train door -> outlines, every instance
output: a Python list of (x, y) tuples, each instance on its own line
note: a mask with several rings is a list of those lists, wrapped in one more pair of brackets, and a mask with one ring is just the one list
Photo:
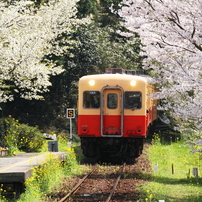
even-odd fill
[(123, 136), (123, 90), (120, 88), (119, 87), (115, 88), (106, 87), (102, 89), (101, 109), (101, 136), (106, 137), (119, 137)]

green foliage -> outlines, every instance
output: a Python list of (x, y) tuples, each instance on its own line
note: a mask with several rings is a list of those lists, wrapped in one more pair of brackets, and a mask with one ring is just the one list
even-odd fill
[(18, 133), (17, 142), (17, 147), (21, 150), (27, 152), (32, 152), (36, 151), (40, 148), (41, 148), (44, 143), (45, 139), (42, 135), (42, 134), (37, 127), (31, 127), (25, 124), (19, 124), (19, 126), (17, 128), (17, 135)]
[(98, 14), (97, 4), (97, 0), (80, 0), (77, 5), (78, 5), (78, 11), (77, 16), (80, 18), (86, 17), (91, 14), (95, 16), (99, 15)]
[(41, 148), (45, 140), (41, 133), (37, 127), (31, 127), (25, 124), (21, 124), (15, 119), (10, 116), (7, 118), (1, 118), (0, 121), (0, 146), (8, 147), (9, 155), (13, 155), (20, 150), (23, 151), (27, 152), (36, 151), (40, 148)]
[(103, 71), (103, 73), (106, 68), (113, 68), (134, 69), (141, 69), (142, 62), (143, 56), (142, 58), (139, 54), (140, 50), (140, 42), (139, 38), (135, 37), (126, 38), (119, 35), (115, 33), (115, 30), (113, 30), (109, 27), (107, 27), (100, 29), (99, 27), (96, 32), (99, 38), (98, 41), (98, 45), (100, 53), (100, 57), (102, 58), (102, 62), (99, 66), (99, 68)]
[(9, 150), (9, 155), (12, 155), (18, 150), (17, 145), (17, 135), (18, 137), (17, 129), (18, 125), (19, 125), (17, 120), (16, 120), (10, 116), (7, 118), (1, 118), (0, 121), (0, 146), (3, 146), (8, 148)]
[(110, 8), (112, 5), (113, 3), (113, 9), (117, 11), (120, 7), (120, 4), (122, 0), (102, 0), (96, 1), (98, 0), (80, 0), (77, 5), (78, 5), (78, 12), (77, 16), (80, 18), (86, 17), (90, 15), (93, 16), (93, 19), (96, 24), (101, 27), (104, 27), (108, 25), (113, 26), (119, 24), (120, 17), (117, 15), (113, 13), (112, 13)]
[(5, 138), (4, 140), (5, 135), (5, 131), (6, 129), (5, 128), (3, 119), (0, 119), (0, 146), (4, 146), (5, 144)]
[(77, 74), (73, 77), (77, 76), (78, 80), (81, 76), (85, 75), (99, 72), (99, 68), (95, 67), (102, 63), (102, 61), (99, 52), (98, 44), (99, 42), (96, 35), (100, 33), (95, 33), (94, 25), (92, 22), (92, 24), (80, 26), (73, 35), (73, 39), (74, 37), (78, 43), (74, 45), (74, 47), (71, 51), (71, 53), (76, 57), (70, 58), (69, 59), (69, 64), (74, 64), (76, 68), (77, 72)]
[(65, 152), (69, 153), (68, 154), (68, 160), (64, 162), (65, 172), (66, 176), (69, 172), (71, 172), (77, 167), (76, 156), (73, 148), (72, 148), (68, 146), (67, 146), (69, 139), (69, 137), (68, 136), (64, 136), (60, 134), (57, 137), (57, 138), (59, 145), (59, 150)]
[(113, 9), (117, 11), (117, 10), (121, 8), (120, 6), (121, 4), (119, 3), (123, 1), (121, 0), (100, 0), (99, 7), (99, 14), (100, 14), (98, 18), (97, 22), (100, 23), (101, 27), (109, 26), (111, 27), (119, 25), (120, 27), (120, 23), (121, 19), (119, 15), (117, 15), (111, 11), (111, 7), (113, 4)]

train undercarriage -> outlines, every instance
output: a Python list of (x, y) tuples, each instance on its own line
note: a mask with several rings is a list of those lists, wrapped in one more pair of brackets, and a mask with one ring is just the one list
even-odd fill
[(81, 141), (81, 148), (84, 155), (88, 158), (95, 158), (99, 159), (104, 156), (109, 157), (119, 157), (123, 159), (135, 158), (139, 156), (142, 152), (143, 148), (143, 140), (145, 139), (129, 138), (115, 138), (101, 137), (103, 138), (95, 137), (89, 137), (83, 138), (82, 136)]

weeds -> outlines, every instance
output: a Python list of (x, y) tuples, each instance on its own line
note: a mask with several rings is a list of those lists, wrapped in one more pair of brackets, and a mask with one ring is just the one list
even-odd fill
[(33, 199), (37, 200), (36, 199), (40, 201), (44, 196), (44, 193), (48, 193), (49, 187), (52, 187), (53, 185), (58, 183), (63, 176), (64, 178), (64, 170), (68, 168), (66, 168), (61, 166), (61, 161), (57, 155), (49, 153), (46, 158), (45, 162), (37, 167), (33, 168), (32, 175), (25, 183), (26, 188), (26, 192), (25, 193), (21, 195), (21, 200), (20, 198), (19, 202), (24, 201), (32, 201)]

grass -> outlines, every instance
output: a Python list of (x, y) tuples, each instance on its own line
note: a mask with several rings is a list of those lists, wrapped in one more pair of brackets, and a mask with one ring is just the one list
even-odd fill
[[(148, 180), (149, 182), (141, 187), (141, 197), (140, 202), (150, 201), (155, 202), (159, 202), (159, 200), (163, 200), (166, 202), (202, 202), (202, 181), (201, 177), (202, 173), (202, 153), (191, 153), (189, 146), (188, 146), (182, 142), (173, 143), (169, 145), (163, 145), (156, 139), (153, 144), (148, 150), (149, 157), (151, 165), (153, 171), (150, 176)], [(193, 168), (198, 168), (198, 177), (193, 175)]]

